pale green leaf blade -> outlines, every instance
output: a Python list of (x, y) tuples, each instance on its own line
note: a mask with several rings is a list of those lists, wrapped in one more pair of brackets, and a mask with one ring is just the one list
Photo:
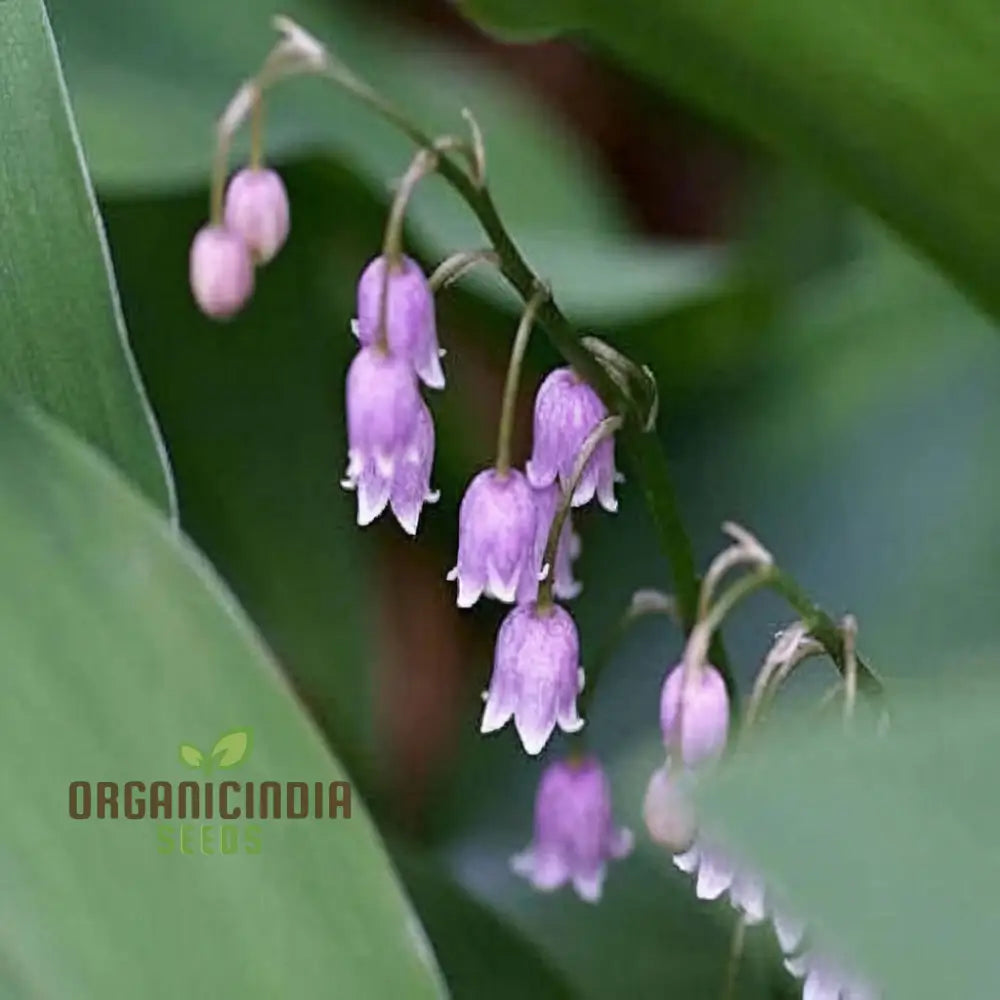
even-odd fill
[(105, 453), (153, 500), (172, 513), (175, 503), (166, 456), (130, 350), (103, 227), (84, 162), (47, 17), (41, 0), (19, 0), (0, 5), (0, 203), (4, 222), (0, 250), (0, 390), (25, 397), (57, 417)]
[[(441, 994), (435, 963), (360, 799), (353, 799), (351, 819), (260, 821), (258, 853), (245, 853), (248, 835), (238, 820), (238, 853), (220, 854), (218, 827), (204, 821), (190, 826), (194, 855), (159, 853), (161, 823), (145, 819), (70, 820), (66, 810), (69, 781), (182, 781), (193, 777), (176, 757), (182, 735), (225, 730), (235, 717), (255, 726), (255, 747), (239, 778), (248, 781), (344, 781), (347, 777), (302, 711), (247, 619), (197, 552), (98, 455), (56, 424), (0, 405), (0, 605), (7, 668), (0, 708), (0, 797), (18, 805), (0, 818), (0, 858), (4, 874), (0, 921), (5, 926), (0, 982), (7, 997), (82, 997), (323, 996), (333, 988), (344, 996), (424, 998)], [(208, 826), (214, 854), (202, 853), (201, 828)], [(37, 752), (40, 719), (46, 728), (45, 753)], [(177, 824), (168, 843), (180, 846)]]
[(1000, 850), (995, 832), (1000, 821), (1000, 800), (995, 792), (996, 707), (1000, 694), (997, 683), (963, 676), (952, 663), (952, 684), (912, 694), (895, 692), (891, 725), (884, 737), (864, 722), (855, 738), (847, 738), (842, 727), (795, 726), (772, 735), (732, 761), (703, 791), (703, 818), (758, 866), (824, 940), (865, 971), (891, 997), (924, 1000), (946, 996), (987, 997), (1000, 979), (1000, 961), (995, 944), (996, 902), (1000, 888)]

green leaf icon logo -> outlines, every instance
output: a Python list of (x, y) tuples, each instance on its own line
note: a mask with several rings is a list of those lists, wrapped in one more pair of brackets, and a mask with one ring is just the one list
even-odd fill
[(181, 744), (179, 750), (179, 755), (182, 762), (187, 766), (194, 769), (200, 768), (204, 760), (204, 756), (201, 751), (192, 745), (186, 744)]
[(251, 742), (251, 731), (247, 729), (236, 729), (220, 737), (213, 748), (210, 755), (212, 761), (217, 767), (227, 768), (235, 766), (245, 760), (250, 750)]

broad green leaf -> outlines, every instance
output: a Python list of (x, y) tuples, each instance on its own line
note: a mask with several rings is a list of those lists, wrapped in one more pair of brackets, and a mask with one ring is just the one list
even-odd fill
[(151, 498), (163, 508), (173, 512), (172, 486), (165, 453), (129, 347), (101, 219), (96, 206), (42, 0), (18, 0), (0, 4), (0, 214), (4, 220), (0, 247), (0, 391), (26, 398), (55, 416), (108, 455)]
[[(527, 101), (498, 76), (446, 50), (359, 18), (351, 3), (293, 0), (280, 10), (299, 19), (338, 54), (428, 129), (465, 134), (462, 107), (473, 109), (485, 132), (491, 187), (508, 224), (534, 264), (555, 287), (565, 309), (590, 321), (606, 322), (651, 312), (703, 293), (725, 279), (726, 259), (716, 248), (645, 243), (630, 235), (622, 206), (590, 157), (555, 119)], [(213, 123), (242, 79), (254, 72), (275, 36), (269, 24), (276, 9), (271, 0), (243, 0), (238, 18), (227, 5), (181, 0), (166, 4), (150, 0), (92, 0), (84, 8), (74, 0), (52, 0), (54, 21), (68, 61), (68, 74), (79, 104), (84, 138), (102, 194), (171, 191), (207, 182)], [(281, 160), (325, 150), (382, 192), (405, 168), (414, 151), (407, 141), (356, 102), (323, 81), (306, 80), (279, 87), (268, 100), (267, 148), (270, 157)], [(482, 244), (484, 237), (471, 214), (443, 183), (431, 180), (422, 185), (408, 213), (413, 232), (436, 257)], [(513, 302), (502, 282), (477, 280), (477, 289), (504, 304)], [(380, 223), (368, 234), (372, 253), (381, 241)], [(292, 201), (293, 218), (308, 214), (309, 207)]]
[(545, 0), (527, 5), (512, 0), (462, 0), (466, 11), (490, 25), (538, 34), (561, 28), (578, 29), (642, 75), (736, 123), (762, 142), (832, 178), (938, 261), (958, 282), (994, 312), (1000, 312), (1000, 289), (993, 264), (1000, 253), (1000, 178), (995, 167), (1000, 152), (1000, 94), (994, 69), (1000, 56), (1000, 26), (994, 5), (986, 0), (886, 0), (882, 2), (805, 0), (790, 5), (777, 0), (703, 2), (699, 0), (627, 0), (612, 4), (599, 0)]
[(250, 751), (251, 743), (251, 731), (247, 729), (238, 729), (224, 735), (216, 743), (212, 749), (210, 757), (215, 765), (224, 768), (232, 767), (244, 761)]
[(995, 834), (1000, 820), (994, 761), (998, 731), (996, 707), (1000, 691), (995, 681), (959, 675), (965, 664), (950, 662), (948, 682), (923, 691), (895, 691), (892, 724), (884, 739), (863, 732), (849, 739), (840, 727), (807, 731), (800, 726), (771, 734), (730, 762), (703, 791), (704, 821), (713, 823), (786, 894), (791, 904), (813, 922), (819, 936), (873, 978), (889, 997), (935, 1000), (943, 996), (988, 997), (1000, 977), (1000, 960), (996, 947), (996, 901), (1000, 888), (1000, 848)]
[[(180, 832), (147, 819), (71, 820), (66, 813), (69, 781), (183, 781), (192, 775), (176, 758), (180, 736), (190, 735), (200, 744), (239, 721), (254, 725), (256, 747), (240, 773), (241, 781), (345, 781), (347, 776), (308, 721), (251, 625), (201, 556), (98, 455), (55, 424), (3, 406), (0, 413), (0, 566), (0, 620), (7, 666), (0, 708), (0, 795), (18, 808), (3, 810), (0, 832), (4, 879), (0, 918), (5, 930), (0, 979), (4, 996), (142, 997), (325, 995), (333, 988), (349, 997), (433, 997), (442, 992), (433, 959), (359, 797), (355, 797), (350, 818), (259, 821), (254, 853), (221, 854), (218, 828), (208, 840), (213, 856), (179, 854)], [(246, 823), (236, 822), (239, 847), (253, 847)], [(45, 753), (39, 753), (39, 720), (44, 720)]]
[(205, 758), (201, 751), (189, 744), (182, 744), (179, 750), (179, 754), (181, 761), (190, 767), (196, 769), (201, 767)]

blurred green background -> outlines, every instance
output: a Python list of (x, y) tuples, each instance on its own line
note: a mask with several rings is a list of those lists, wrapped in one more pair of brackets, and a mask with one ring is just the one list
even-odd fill
[[(514, 46), (492, 39), (444, 1), (295, 0), (282, 6), (431, 131), (461, 130), (461, 108), (472, 107), (485, 131), (490, 183), (508, 227), (573, 321), (653, 369), (661, 388), (660, 430), (702, 566), (720, 546), (723, 519), (746, 524), (831, 613), (858, 616), (861, 647), (892, 688), (997, 658), (1000, 342), (987, 311), (997, 312), (999, 102), (994, 77), (1000, 39), (990, 5), (913, 3), (702, 4), (640, 0), (619, 4), (469, 2), (467, 13), (521, 36), (572, 28), (570, 37)], [(187, 285), (187, 246), (206, 216), (213, 119), (271, 44), (271, 0), (49, 0), (48, 10), (108, 239), (128, 336), (170, 460), (180, 524), (245, 609), (261, 664), (260, 639), (365, 800), (454, 996), (707, 997), (718, 995), (734, 917), (726, 903), (704, 904), (640, 828), (644, 782), (660, 758), (656, 697), (682, 639), (666, 621), (645, 621), (627, 636), (602, 678), (587, 728), (614, 778), (618, 816), (638, 832), (637, 854), (610, 872), (604, 902), (591, 908), (566, 892), (540, 897), (508, 873), (507, 859), (530, 839), (532, 795), (543, 763), (525, 758), (508, 731), (484, 740), (476, 732), (499, 608), (459, 613), (444, 577), (455, 559), (457, 506), (469, 475), (491, 459), (503, 373), (518, 306), (498, 280), (482, 273), (440, 296), (439, 323), (449, 387), (429, 400), (439, 427), (434, 483), (443, 492), (413, 544), (388, 520), (357, 531), (351, 497), (337, 487), (346, 459), (342, 398), (356, 278), (380, 245), (390, 183), (409, 162), (407, 142), (325, 83), (296, 79), (268, 101), (267, 152), (287, 181), (294, 221), (288, 246), (262, 273), (251, 305), (233, 323), (214, 325), (196, 312)], [(342, 846), (289, 840), (288, 872), (270, 871), (271, 898), (249, 862), (222, 879), (207, 866), (164, 879), (160, 858), (130, 857), (129, 890), (92, 895), (80, 870), (103, 853), (59, 827), (48, 834), (78, 884), (74, 896), (42, 893), (23, 869), (35, 828), (27, 820), (7, 858), (0, 979), (10, 996), (167, 996), (214, 981), (215, 995), (407, 996), (437, 989), (434, 971), (412, 972), (412, 923), (368, 825)], [(249, 674), (184, 636), (148, 679), (170, 740), (175, 722), (225, 729), (234, 699), (265, 716), (260, 685), (273, 689), (276, 768), (323, 752), (271, 667)], [(583, 593), (574, 606), (586, 665), (637, 588), (671, 586), (630, 469), (618, 516), (581, 515)], [(89, 959), (122, 932), (135, 988), (121, 974), (35, 973), (49, 907), (71, 914), (89, 898), (97, 921)], [(426, 265), (483, 241), (469, 212), (434, 178), (417, 192), (407, 227), (409, 247)], [(150, 445), (102, 433), (120, 418), (76, 418), (60, 385), (28, 396), (106, 454), (162, 507), (171, 493), (152, 469)], [(198, 933), (175, 934), (186, 898), (212, 908), (220, 894), (271, 925), (310, 926), (316, 941), (262, 944), (250, 918), (213, 950)], [(759, 598), (727, 624), (726, 640), (740, 684), (748, 685), (777, 628), (795, 617), (774, 599)], [(795, 996), (767, 932), (751, 932), (737, 993), (744, 998)], [(149, 713), (121, 650), (111, 666), (86, 644), (90, 690), (115, 692), (123, 712)], [(540, 334), (531, 342), (519, 421), (519, 455), (528, 452), (532, 388), (558, 358)], [(70, 243), (0, 267), (0, 276), (39, 274), (39, 290), (77, 259)], [(130, 600), (153, 616), (179, 598), (142, 580), (108, 597), (108, 634)], [(39, 84), (19, 109), (15, 60), (0, 74), (0, 96), (27, 121), (55, 122)], [(69, 632), (58, 662), (38, 653), (40, 686), (60, 693), (79, 641)], [(37, 146), (13, 128), (4, 186), (11, 191)], [(162, 952), (144, 957), (150, 928), (129, 919), (147, 896), (164, 908), (151, 918)], [(114, 311), (105, 299), (60, 322), (93, 328)], [(0, 3), (0, 27), (28, 13), (35, 0)], [(259, 962), (230, 994), (224, 971)], [(26, 688), (7, 711), (50, 702)], [(99, 734), (106, 725), (81, 710), (76, 726)], [(101, 587), (101, 569), (82, 573), (80, 587)], [(368, 864), (381, 897), (368, 907)], [(114, 758), (115, 748), (94, 737), (94, 753)], [(360, 946), (375, 926), (388, 943)], [(16, 363), (4, 388), (22, 392)], [(31, 54), (26, 27), (13, 51)], [(18, 510), (39, 507), (28, 489)], [(173, 971), (148, 979), (154, 961)]]

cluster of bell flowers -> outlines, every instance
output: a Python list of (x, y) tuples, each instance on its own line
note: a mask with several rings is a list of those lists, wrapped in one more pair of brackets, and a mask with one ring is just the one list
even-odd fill
[[(584, 682), (576, 624), (561, 602), (573, 599), (582, 589), (572, 572), (581, 548), (567, 509), (597, 500), (607, 511), (616, 511), (614, 441), (611, 435), (597, 441), (580, 467), (581, 452), (609, 412), (594, 389), (570, 368), (558, 368), (544, 377), (534, 401), (532, 453), (522, 472), (503, 459), (473, 476), (460, 503), (457, 561), (447, 578), (457, 584), (456, 602), (467, 609), (484, 597), (514, 605), (500, 625), (480, 729), (491, 734), (512, 721), (525, 751), (534, 757), (544, 749), (556, 728), (575, 734), (583, 725), (576, 703)], [(385, 263), (377, 258), (362, 275), (356, 330), (363, 346), (349, 373), (347, 399), (349, 457), (346, 484), (359, 491), (359, 524), (379, 514), (372, 502), (388, 492), (394, 513), (407, 530), (415, 526), (433, 460), (433, 434), (420, 429), (431, 422), (408, 371), (432, 385), (444, 382), (439, 366), (432, 291), (416, 265), (407, 259), (404, 269), (385, 274)], [(582, 898), (593, 901), (600, 897), (607, 859), (623, 857), (632, 847), (632, 834), (612, 823), (610, 783), (595, 757), (581, 754), (550, 764), (544, 771), (537, 790), (533, 844), (511, 862), (515, 871), (543, 891), (571, 883)], [(370, 331), (384, 307), (385, 345), (381, 347)], [(403, 488), (418, 487), (396, 504), (401, 472), (411, 463), (420, 467), (402, 477)], [(552, 531), (559, 531), (551, 566), (545, 560)], [(568, 505), (561, 524), (555, 527), (560, 505)], [(387, 295), (380, 308), (378, 294)]]
[(696, 897), (709, 902), (727, 896), (748, 927), (770, 919), (789, 972), (803, 980), (803, 1000), (878, 1000), (878, 990), (829, 949), (817, 944), (803, 921), (780, 894), (772, 890), (754, 867), (740, 860), (738, 853), (723, 845), (719, 837), (700, 831), (690, 797), (690, 787), (702, 771), (716, 763), (726, 748), (730, 723), (728, 697), (722, 676), (712, 665), (688, 659), (690, 649), (698, 644), (697, 630), (682, 662), (668, 674), (661, 695), (661, 725), (667, 756), (664, 765), (653, 773), (648, 784), (644, 804), (644, 822), (652, 839), (670, 849), (675, 867), (693, 876)]
[[(585, 725), (576, 705), (584, 684), (577, 629), (570, 613), (554, 599), (571, 601), (581, 589), (572, 569), (581, 549), (569, 512), (595, 499), (609, 512), (617, 510), (613, 428), (597, 435), (610, 416), (600, 397), (576, 371), (565, 366), (549, 373), (538, 388), (534, 406), (532, 453), (523, 471), (511, 467), (502, 416), (497, 462), (472, 478), (460, 506), (458, 556), (449, 579), (457, 583), (457, 604), (468, 609), (484, 596), (514, 605), (500, 625), (480, 729), (489, 734), (512, 721), (527, 754), (539, 755), (556, 729), (575, 734)], [(382, 253), (365, 266), (357, 288), (357, 316), (350, 325), (359, 346), (346, 377), (347, 467), (343, 485), (357, 494), (357, 523), (367, 526), (389, 508), (405, 532), (415, 536), (423, 506), (438, 499), (430, 485), (435, 446), (434, 420), (419, 388), (444, 389), (445, 381), (437, 335), (433, 289), (418, 264), (399, 250), (399, 229), (409, 190), (434, 164), (434, 150), (422, 150), (397, 195)], [(790, 972), (803, 979), (803, 1000), (873, 1000), (878, 992), (814, 939), (752, 869), (699, 830), (685, 790), (687, 779), (719, 759), (726, 747), (731, 711), (724, 678), (705, 658), (710, 629), (697, 634), (697, 625), (681, 662), (667, 672), (660, 694), (660, 725), (667, 761), (649, 780), (643, 815), (652, 838), (670, 847), (676, 866), (694, 876), (696, 896), (709, 901), (727, 895), (749, 925), (771, 919)], [(535, 794), (533, 842), (510, 861), (513, 870), (544, 892), (570, 884), (584, 901), (595, 902), (601, 897), (607, 862), (625, 857), (633, 847), (632, 832), (614, 823), (609, 779), (597, 757), (581, 751), (546, 766)], [(279, 174), (262, 166), (256, 142), (251, 165), (237, 172), (225, 187), (224, 156), (217, 161), (211, 221), (196, 234), (190, 250), (189, 275), (194, 302), (212, 319), (227, 320), (247, 304), (254, 290), (255, 269), (271, 260), (289, 237), (291, 209)], [(288, 57), (302, 66), (323, 67), (326, 55), (317, 42), (289, 22), (281, 26), (285, 36), (272, 55), (275, 67)], [(264, 72), (237, 94), (221, 123), (220, 155), (226, 152), (229, 137), (251, 108), (259, 116)], [(537, 303), (529, 302), (518, 337), (529, 330)], [(516, 340), (508, 380), (516, 384), (520, 361)]]

